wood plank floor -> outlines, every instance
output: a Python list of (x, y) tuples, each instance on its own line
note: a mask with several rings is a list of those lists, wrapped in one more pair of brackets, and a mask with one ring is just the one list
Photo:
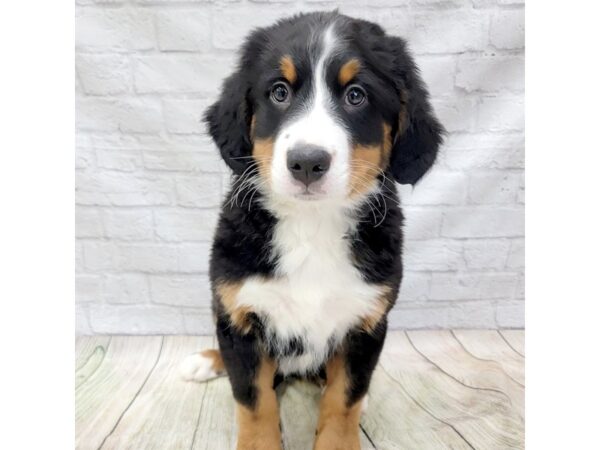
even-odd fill
[[(524, 331), (457, 330), (453, 331), (428, 331), (390, 332), (371, 385), (368, 408), (361, 421), (362, 449), (392, 450), (451, 449), (524, 449)], [(213, 337), (167, 336), (131, 337), (77, 337), (76, 344), (76, 449), (157, 449), (234, 450), (236, 432), (233, 400), (228, 380), (221, 378), (201, 384), (181, 381), (177, 366), (188, 353), (216, 346)], [(312, 450), (320, 391), (316, 386), (298, 382), (288, 386), (280, 395), (283, 442), (285, 450)]]

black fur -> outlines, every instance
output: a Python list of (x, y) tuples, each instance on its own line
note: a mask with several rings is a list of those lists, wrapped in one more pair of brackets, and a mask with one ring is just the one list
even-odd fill
[(221, 355), (226, 365), (234, 397), (237, 401), (250, 408), (255, 406), (257, 398), (257, 389), (254, 384), (254, 382), (261, 359), (259, 342), (257, 338), (257, 332), (254, 330), (246, 334), (240, 333), (230, 326), (226, 316), (220, 315), (216, 323), (217, 335)]
[[(438, 149), (443, 139), (444, 129), (432, 113), (427, 93), (417, 67), (403, 39), (386, 35), (378, 25), (344, 16), (335, 12), (306, 14), (282, 20), (273, 26), (253, 32), (242, 49), (240, 62), (235, 73), (225, 81), (219, 100), (209, 108), (205, 116), (212, 137), (219, 148), (224, 159), (236, 174), (241, 174), (250, 164), (251, 146), (250, 126), (252, 114), (257, 114), (256, 138), (273, 136), (284, 122), (295, 115), (309, 94), (311, 87), (310, 77), (294, 86), (297, 101), (284, 115), (268, 101), (268, 91), (273, 82), (282, 77), (277, 69), (280, 56), (292, 54), (297, 66), (300, 81), (309, 70), (311, 59), (320, 50), (317, 45), (306, 52), (307, 30), (323, 29), (334, 20), (336, 24), (336, 32), (349, 42), (348, 48), (340, 53), (339, 61), (356, 55), (368, 68), (356, 79), (368, 88), (369, 102), (359, 114), (346, 112), (341, 104), (336, 106), (336, 111), (348, 125), (356, 143), (369, 144), (381, 139), (380, 128), (375, 125), (383, 120), (394, 125), (394, 144), (391, 157), (390, 170), (395, 180), (402, 184), (415, 184), (429, 169), (435, 161)], [(403, 110), (407, 115), (407, 130), (398, 130), (398, 119)], [(341, 63), (330, 65), (328, 78), (335, 77)]]
[(345, 353), (346, 367), (349, 377), (352, 381), (347, 394), (347, 405), (350, 406), (365, 395), (367, 392), (373, 371), (378, 361), (384, 342), (387, 330), (387, 321), (385, 317), (377, 326), (372, 333), (366, 333), (362, 331), (351, 331), (347, 338)]
[[(259, 176), (251, 156), (253, 139), (273, 137), (285, 122), (294, 118), (311, 91), (309, 71), (319, 46), (306, 49), (308, 30), (323, 30), (334, 20), (337, 32), (347, 44), (328, 69), (327, 78), (335, 79), (343, 61), (356, 56), (364, 66), (356, 78), (368, 91), (368, 103), (362, 108), (348, 109), (341, 100), (333, 106), (338, 116), (343, 120), (354, 144), (379, 144), (384, 139), (381, 124), (391, 124), (393, 141), (389, 165), (378, 180), (384, 195), (374, 196), (355, 213), (359, 219), (357, 229), (343, 238), (349, 241), (354, 265), (368, 282), (390, 287), (387, 310), (393, 306), (402, 279), (402, 214), (393, 180), (406, 184), (415, 184), (434, 163), (443, 134), (443, 128), (431, 111), (428, 95), (417, 68), (402, 39), (386, 35), (378, 25), (344, 16), (336, 12), (306, 14), (283, 20), (270, 27), (253, 32), (242, 48), (238, 70), (225, 81), (220, 98), (205, 114), (209, 130), (225, 161), (234, 172), (234, 184), (223, 205), (211, 253), (210, 276), (212, 284), (240, 281), (253, 276), (274, 277), (276, 267), (271, 244), (277, 219), (262, 206), (262, 193), (243, 183), (248, 177)], [(276, 358), (301, 354), (306, 351), (301, 340), (293, 338), (279, 352), (269, 345), (272, 337), (266, 336), (260, 318), (253, 315), (251, 332), (244, 334), (233, 326), (215, 291), (213, 308), (217, 321), (217, 334), (223, 358), (230, 377), (235, 398), (251, 408), (257, 400), (253, 381), (261, 356)], [(388, 320), (384, 316), (371, 332), (358, 329), (349, 330), (341, 349), (332, 348), (331, 352), (342, 352), (351, 384), (347, 399), (349, 405), (363, 396), (367, 389), (385, 338)], [(281, 77), (278, 64), (282, 55), (292, 55), (299, 78), (293, 85), (294, 101), (285, 112), (269, 101), (269, 87)], [(339, 98), (343, 97), (340, 87)]]

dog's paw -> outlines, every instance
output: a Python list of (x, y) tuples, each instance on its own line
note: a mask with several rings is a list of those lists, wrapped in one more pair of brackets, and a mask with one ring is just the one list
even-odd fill
[(369, 396), (367, 393), (363, 398), (361, 405), (361, 414), (363, 414), (367, 411), (369, 400)]
[(187, 381), (193, 381), (200, 382), (209, 380), (224, 375), (224, 371), (215, 368), (215, 357), (207, 352), (199, 352), (190, 355), (184, 359), (179, 368), (180, 373), (183, 379)]

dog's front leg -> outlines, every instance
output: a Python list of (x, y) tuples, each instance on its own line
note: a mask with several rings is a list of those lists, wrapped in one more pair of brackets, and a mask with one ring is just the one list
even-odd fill
[(278, 405), (273, 383), (277, 367), (276, 363), (261, 352), (254, 331), (242, 332), (234, 328), (228, 323), (217, 323), (217, 335), (222, 356), (228, 373), (236, 403), (238, 430), (237, 450), (281, 450), (281, 444)]
[(367, 392), (371, 376), (379, 357), (385, 337), (387, 325), (384, 318), (371, 333), (360, 331), (350, 333), (343, 348), (326, 364), (326, 385), (321, 401), (314, 450), (360, 450), (359, 425), (363, 400)]

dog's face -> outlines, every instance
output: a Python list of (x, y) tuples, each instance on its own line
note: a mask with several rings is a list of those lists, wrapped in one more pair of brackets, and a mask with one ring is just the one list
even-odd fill
[(300, 201), (330, 199), (343, 201), (365, 195), (380, 186), (378, 182), (387, 173), (401, 183), (415, 184), (434, 162), (443, 129), (432, 114), (425, 89), (402, 39), (386, 36), (378, 25), (333, 13), (296, 16), (254, 32), (243, 47), (238, 71), (227, 79), (220, 98), (205, 115), (210, 131), (228, 165), (239, 175), (245, 172), (255, 174), (262, 189), (277, 196)]

